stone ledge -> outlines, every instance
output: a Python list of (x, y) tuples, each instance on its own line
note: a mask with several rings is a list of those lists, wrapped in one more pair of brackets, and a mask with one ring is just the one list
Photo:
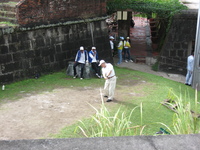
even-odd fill
[(0, 149), (3, 150), (29, 150), (27, 149), (36, 150), (198, 150), (200, 146), (200, 134), (195, 134), (197, 135), (173, 135), (151, 136), (144, 136), (122, 137), (117, 137), (95, 138), (85, 138), (63, 139), (56, 139), (36, 140), (24, 140), (4, 141), (0, 141)]
[[(53, 24), (44, 25), (40, 25), (32, 27), (26, 27), (12, 26), (14, 27), (10, 26), (6, 26), (0, 27), (0, 29), (2, 30), (2, 34), (1, 32), (0, 35), (5, 34), (12, 33), (16, 31), (26, 31), (35, 30), (47, 28), (51, 28), (55, 27), (64, 26), (77, 24), (84, 23), (88, 23), (98, 21), (105, 20), (109, 17), (108, 16), (105, 16), (101, 17), (97, 17), (88, 19), (71, 21), (62, 22)], [(10, 30), (9, 31), (9, 32), (6, 31)]]

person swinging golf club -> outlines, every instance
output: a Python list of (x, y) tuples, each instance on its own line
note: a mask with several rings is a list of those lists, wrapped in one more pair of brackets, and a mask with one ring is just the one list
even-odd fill
[(114, 69), (112, 64), (108, 63), (107, 63), (103, 60), (101, 60), (99, 64), (100, 67), (101, 65), (102, 69), (102, 74), (105, 80), (104, 91), (104, 97), (108, 98), (106, 102), (111, 102), (113, 100), (114, 96), (115, 89), (116, 85), (116, 79), (118, 78), (116, 78)]

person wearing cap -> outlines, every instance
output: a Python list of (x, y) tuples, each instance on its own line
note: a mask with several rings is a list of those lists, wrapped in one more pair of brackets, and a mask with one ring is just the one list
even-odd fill
[(111, 102), (113, 100), (114, 96), (115, 89), (116, 85), (116, 79), (117, 79), (115, 75), (115, 72), (112, 64), (108, 63), (107, 63), (103, 60), (101, 60), (99, 64), (99, 66), (103, 67), (102, 68), (102, 74), (105, 80), (104, 90), (105, 94), (104, 92), (104, 97), (108, 98), (107, 101), (107, 102)]
[(82, 81), (83, 77), (83, 73), (84, 69), (86, 63), (88, 63), (88, 53), (86, 50), (85, 51), (83, 46), (81, 46), (76, 55), (75, 62), (73, 66), (74, 74), (74, 78), (77, 78), (78, 76), (77, 72), (76, 71), (76, 67), (79, 65), (81, 65), (81, 74), (80, 78)]
[[(131, 46), (129, 41), (130, 39), (128, 36), (124, 42), (124, 61), (127, 62), (129, 62), (127, 61), (134, 62), (131, 60), (130, 51)], [(126, 54), (128, 55), (127, 59), (128, 57), (128, 61), (126, 58)]]
[(89, 53), (89, 64), (90, 62), (93, 70), (94, 68), (97, 77), (100, 78), (101, 78), (100, 69), (98, 65), (99, 57), (98, 59), (98, 54), (96, 50), (96, 47), (92, 47), (91, 51)]
[(124, 37), (120, 37), (120, 41), (118, 45), (118, 54), (119, 60), (117, 64), (118, 64), (118, 65), (122, 63), (122, 53), (124, 46)]
[(114, 37), (112, 36), (110, 36), (109, 40), (110, 38), (110, 43), (111, 51), (114, 58), (114, 41), (113, 43)]

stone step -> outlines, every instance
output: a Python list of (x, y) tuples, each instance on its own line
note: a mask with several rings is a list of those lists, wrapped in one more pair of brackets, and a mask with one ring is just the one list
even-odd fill
[(14, 12), (4, 11), (0, 11), (0, 16), (5, 17), (12, 18), (16, 18), (16, 13)]
[(12, 18), (4, 17), (0, 16), (0, 22), (9, 22), (15, 24), (17, 24), (17, 19), (16, 18)]
[(146, 63), (146, 57), (136, 57), (135, 59), (135, 63)]

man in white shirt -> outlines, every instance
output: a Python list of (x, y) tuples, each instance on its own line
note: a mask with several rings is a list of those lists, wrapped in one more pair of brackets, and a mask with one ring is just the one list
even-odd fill
[(109, 40), (110, 38), (110, 43), (111, 51), (114, 58), (114, 41), (113, 43), (114, 37), (112, 36), (110, 36)]
[(77, 52), (74, 65), (73, 64), (74, 74), (74, 78), (77, 78), (78, 76), (77, 72), (76, 71), (76, 67), (79, 65), (81, 65), (81, 74), (80, 78), (82, 81), (83, 77), (83, 73), (84, 69), (86, 63), (88, 63), (88, 54), (86, 50), (85, 51), (83, 46), (81, 46), (79, 51)]
[(185, 84), (191, 86), (193, 73), (194, 59), (194, 52), (193, 50), (191, 54), (187, 59), (187, 72)]
[(115, 89), (116, 85), (116, 78), (114, 69), (112, 64), (108, 63), (107, 63), (103, 60), (101, 60), (99, 66), (103, 67), (102, 68), (102, 74), (105, 80), (104, 90), (105, 94), (105, 95), (103, 96), (108, 98), (107, 102), (111, 102), (113, 100), (114, 96)]

